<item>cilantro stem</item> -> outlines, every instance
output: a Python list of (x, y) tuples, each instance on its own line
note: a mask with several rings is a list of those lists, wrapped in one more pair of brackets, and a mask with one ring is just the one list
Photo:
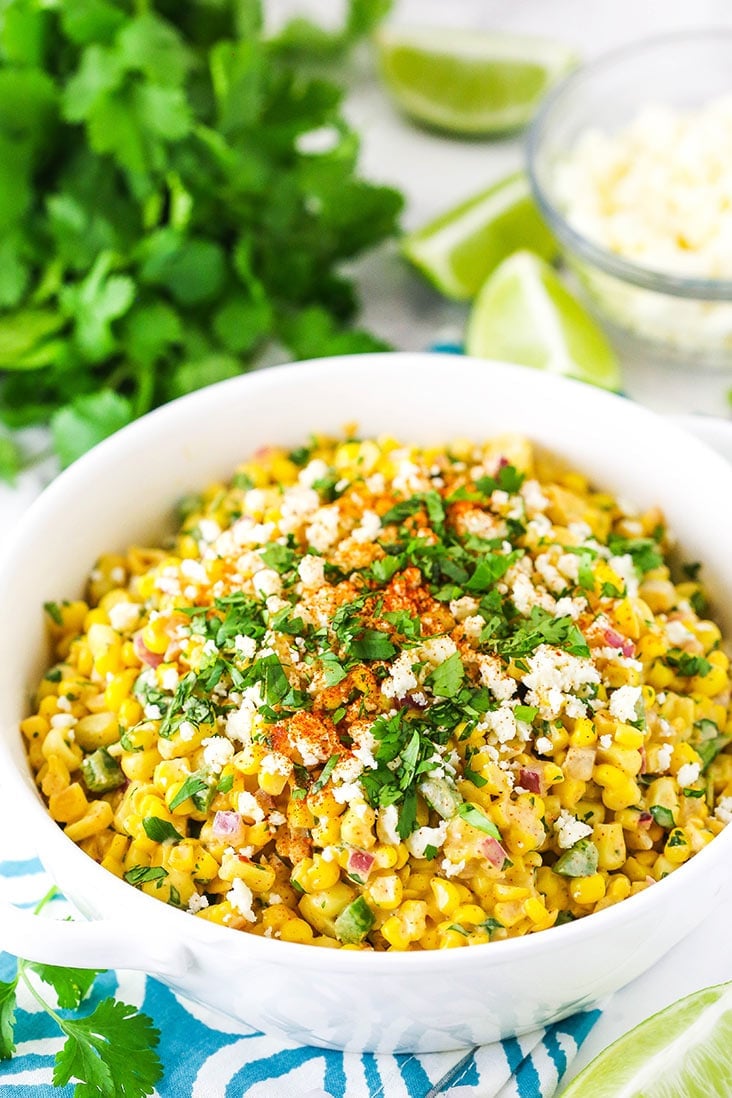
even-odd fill
[(18, 976), (28, 990), (41, 1007), (49, 1016), (53, 1018), (61, 1030), (65, 1032), (63, 1020), (59, 1016), (32, 984), (27, 974), (27, 967), (31, 963), (24, 959), (18, 958), (17, 970)]

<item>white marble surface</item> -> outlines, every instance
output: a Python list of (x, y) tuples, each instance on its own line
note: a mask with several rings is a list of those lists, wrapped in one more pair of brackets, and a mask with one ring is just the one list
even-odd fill
[[(413, 227), (522, 163), (521, 140), (465, 143), (431, 135), (411, 127), (392, 109), (375, 80), (367, 58), (359, 59), (348, 103), (348, 114), (363, 136), (362, 168), (368, 176), (398, 185), (408, 197), (403, 224)], [(550, 34), (569, 40), (588, 58), (610, 47), (654, 33), (704, 25), (732, 25), (732, 4), (727, 0), (666, 0), (663, 4), (642, 0), (523, 0), (511, 3), (506, 0), (398, 0), (392, 18), (405, 22), (451, 23)], [(577, 1060), (575, 1071), (624, 1031), (678, 997), (703, 986), (732, 979), (728, 926), (732, 910), (732, 879), (717, 907), (698, 930), (646, 975), (612, 998)], [(444, 329), (461, 331), (467, 311), (462, 307), (445, 303), (412, 276), (390, 251), (357, 265), (364, 296), (364, 322), (404, 349), (423, 347)], [(732, 376), (715, 374), (700, 375), (692, 370), (667, 372), (642, 362), (624, 363), (627, 392), (660, 411), (727, 414), (726, 390), (732, 385)], [(37, 492), (42, 476), (35, 472), (25, 476), (15, 492), (0, 486), (0, 541), (11, 536), (16, 520)], [(309, 10), (333, 19), (341, 6), (333, 0), (266, 0), (269, 17), (275, 22), (287, 13)], [(0, 803), (0, 859), (13, 856), (13, 806)], [(715, 425), (715, 435), (732, 457), (732, 431)]]

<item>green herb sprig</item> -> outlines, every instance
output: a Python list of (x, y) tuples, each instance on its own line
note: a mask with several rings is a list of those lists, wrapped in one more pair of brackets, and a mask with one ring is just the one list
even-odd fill
[[(100, 972), (95, 970), (61, 967), (18, 959), (16, 973), (12, 980), (0, 983), (0, 1060), (10, 1060), (15, 1052), (15, 1018), (17, 989), (22, 984), (46, 1014), (50, 1016), (64, 1035), (66, 1040), (54, 1059), (53, 1084), (58, 1088), (75, 1081), (74, 1098), (141, 1098), (152, 1093), (164, 1073), (156, 1050), (161, 1035), (149, 1017), (135, 1007), (109, 997), (101, 1000), (90, 1014), (67, 1017), (65, 1012), (77, 1010), (90, 993)], [(58, 1007), (50, 1005), (32, 975), (55, 991)], [(53, 888), (35, 909), (39, 912), (56, 892)]]
[[(268, 345), (284, 345), (294, 358), (384, 349), (382, 340), (349, 326), (358, 308), (353, 282), (343, 274), (343, 264), (393, 234), (403, 198), (394, 189), (367, 183), (357, 174), (358, 140), (341, 113), (342, 88), (323, 76), (323, 60), (341, 58), (357, 39), (369, 33), (389, 8), (388, 0), (349, 0), (344, 26), (333, 34), (297, 19), (273, 39), (265, 34), (261, 0), (124, 3), (116, 0), (51, 5), (42, 0), (5, 0), (0, 17), (0, 158), (5, 166), (0, 181), (0, 419), (11, 429), (50, 421), (54, 447), (63, 465), (153, 406), (248, 369)], [(24, 462), (13, 438), (0, 438), (0, 476), (12, 479)], [(309, 141), (316, 131), (330, 139), (326, 146)]]

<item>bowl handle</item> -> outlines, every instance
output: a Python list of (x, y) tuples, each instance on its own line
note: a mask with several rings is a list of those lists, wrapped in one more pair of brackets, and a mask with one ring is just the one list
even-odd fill
[(148, 927), (141, 933), (136, 933), (129, 924), (113, 920), (87, 921), (77, 922), (44, 918), (17, 907), (0, 898), (0, 948), (27, 960), (60, 966), (100, 969), (119, 968), (139, 970), (151, 975), (176, 979), (184, 975), (193, 965), (192, 954), (186, 946)]

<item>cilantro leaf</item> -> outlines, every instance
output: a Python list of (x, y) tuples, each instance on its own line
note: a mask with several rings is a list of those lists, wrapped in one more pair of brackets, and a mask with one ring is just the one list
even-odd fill
[(706, 676), (711, 669), (712, 665), (704, 656), (691, 655), (679, 649), (670, 649), (665, 656), (665, 662), (677, 672), (681, 677)]
[(663, 557), (656, 541), (651, 538), (625, 538), (615, 534), (611, 534), (608, 540), (608, 546), (613, 556), (621, 556), (629, 554), (632, 558), (635, 569), (642, 575), (661, 566), (663, 562)]
[(153, 841), (162, 843), (168, 840), (172, 840), (176, 842), (180, 841), (182, 837), (176, 828), (167, 820), (154, 816), (143, 818), (143, 827), (148, 838)]
[(377, 629), (368, 628), (362, 631), (358, 637), (352, 641), (349, 647), (350, 654), (359, 659), (368, 660), (387, 660), (395, 654), (396, 649), (387, 634)]
[(91, 1098), (103, 1095), (107, 1098), (141, 1098), (152, 1093), (154, 1086), (163, 1076), (162, 1066), (154, 1049), (161, 1036), (149, 1017), (129, 1005), (108, 998), (101, 1001), (91, 1014), (83, 1018), (58, 1020), (67, 1040), (55, 1059), (53, 1082), (58, 1087), (66, 1085), (72, 1078), (78, 1080), (75, 1093), (80, 1098)]
[(99, 970), (72, 968), (62, 967), (38, 963), (25, 962), (25, 967), (33, 971), (47, 984), (55, 990), (58, 1000), (59, 1007), (63, 1009), (76, 1009), (90, 992), (96, 978), (100, 974)]
[(497, 648), (503, 655), (513, 658), (529, 655), (542, 644), (557, 646), (576, 656), (590, 656), (589, 648), (580, 630), (568, 616), (556, 618), (540, 607), (533, 606), (529, 618), (521, 623), (510, 638), (498, 642)]
[(463, 802), (458, 808), (458, 815), (473, 827), (491, 836), (499, 841), (502, 841), (501, 833), (494, 823), (488, 819), (482, 811), (475, 805), (469, 802)]
[(0, 982), (0, 1061), (11, 1058), (15, 1050), (14, 1033), (16, 998), (16, 990), (18, 981), (16, 977), (12, 982)]
[(64, 406), (55, 413), (51, 421), (51, 431), (54, 445), (64, 467), (68, 466), (89, 449), (130, 422), (133, 417), (130, 401), (109, 389), (102, 389), (97, 393), (79, 397), (70, 404)]
[(168, 871), (161, 866), (146, 866), (136, 865), (124, 873), (124, 879), (129, 883), (136, 887), (142, 884), (157, 881), (162, 882), (168, 875)]
[(425, 684), (429, 686), (433, 694), (439, 697), (448, 698), (454, 697), (458, 692), (465, 676), (465, 669), (458, 653), (454, 652), (451, 656), (432, 671), (425, 680)]

